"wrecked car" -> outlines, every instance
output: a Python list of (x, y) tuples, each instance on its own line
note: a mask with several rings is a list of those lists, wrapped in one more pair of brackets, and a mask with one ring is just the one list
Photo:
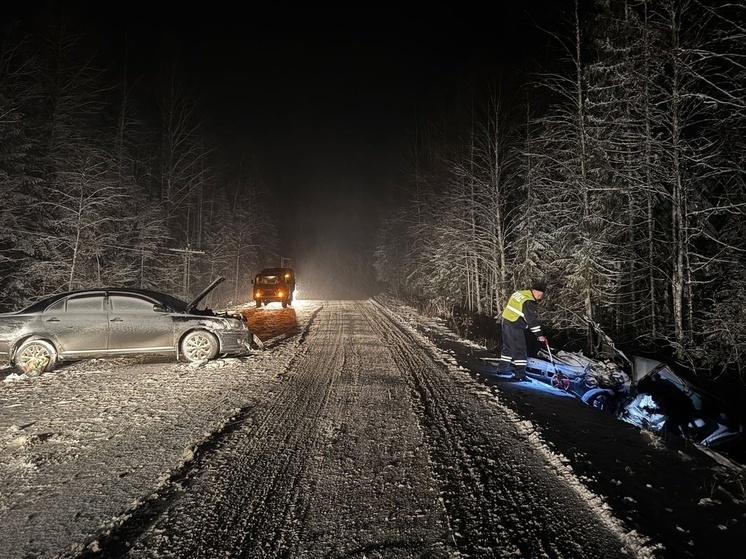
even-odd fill
[(152, 354), (173, 355), (177, 360), (194, 361), (209, 360), (219, 356), (247, 354), (252, 347), (253, 338), (245, 317), (239, 313), (216, 313), (209, 309), (198, 309), (198, 304), (226, 278), (219, 277), (189, 303), (166, 294), (149, 290), (121, 288), (100, 288), (60, 293), (46, 298), (16, 312), (0, 314), (0, 361), (7, 361), (25, 373), (51, 371), (59, 362), (89, 358), (100, 358)]
[[(629, 360), (622, 352), (616, 349), (611, 341), (596, 324), (589, 322), (589, 341), (592, 357), (584, 355), (583, 352), (569, 352), (529, 343), (529, 353), (525, 370), (527, 377), (550, 385), (579, 399), (590, 406), (615, 415), (621, 414), (624, 406), (632, 394), (632, 380), (628, 371)], [(497, 374), (499, 359), (483, 359), (488, 362), (491, 374)], [(532, 336), (526, 336), (531, 341)]]
[(527, 358), (526, 373), (529, 377), (551, 384), (555, 388), (572, 394), (587, 404), (607, 412), (615, 414), (619, 413), (630, 395), (632, 386), (631, 377), (612, 359), (595, 359), (587, 357), (580, 353), (573, 353), (562, 351), (552, 352), (548, 349), (539, 351), (537, 356)]
[[(722, 400), (687, 380), (684, 371), (669, 363), (639, 356), (629, 357), (615, 346), (612, 341), (595, 322), (586, 317), (589, 329), (590, 357), (578, 352), (555, 351), (548, 347), (540, 349), (527, 358), (526, 375), (572, 395), (587, 404), (605, 411), (626, 422), (660, 435), (673, 435), (714, 450), (725, 450), (739, 447), (744, 442), (742, 422), (736, 412)], [(486, 358), (491, 373), (496, 373), (499, 360)]]

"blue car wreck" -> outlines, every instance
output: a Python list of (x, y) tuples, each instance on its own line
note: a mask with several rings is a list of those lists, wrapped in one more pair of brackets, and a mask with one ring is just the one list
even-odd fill
[[(549, 346), (540, 349), (527, 359), (526, 374), (530, 379), (548, 384), (581, 400), (586, 404), (613, 415), (621, 420), (662, 436), (670, 435), (682, 438), (708, 450), (723, 451), (742, 448), (744, 443), (742, 422), (737, 411), (720, 398), (708, 392), (689, 380), (685, 370), (673, 364), (640, 356), (629, 357), (619, 350), (597, 324), (586, 317), (589, 329), (590, 357), (582, 353), (552, 350)], [(484, 358), (488, 373), (497, 377), (498, 359)]]

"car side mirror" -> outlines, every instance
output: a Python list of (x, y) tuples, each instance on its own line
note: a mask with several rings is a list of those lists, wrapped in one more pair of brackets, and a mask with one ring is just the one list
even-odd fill
[(156, 312), (168, 312), (168, 310), (164, 305), (160, 304), (154, 304), (153, 307), (153, 311)]

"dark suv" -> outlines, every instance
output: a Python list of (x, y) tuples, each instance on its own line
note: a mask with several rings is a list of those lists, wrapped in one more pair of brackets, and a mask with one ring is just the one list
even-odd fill
[(295, 276), (294, 271), (290, 268), (265, 268), (254, 277), (253, 284), (253, 298), (258, 308), (270, 302), (281, 302), (283, 309), (292, 303), (295, 286)]

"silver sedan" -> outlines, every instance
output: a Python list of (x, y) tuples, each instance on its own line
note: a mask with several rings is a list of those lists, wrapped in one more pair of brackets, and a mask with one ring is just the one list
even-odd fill
[(175, 358), (190, 361), (210, 360), (222, 355), (242, 355), (251, 351), (253, 338), (244, 316), (239, 313), (216, 313), (208, 309), (197, 310), (198, 303), (225, 278), (219, 277), (189, 303), (166, 294), (148, 290), (117, 288), (106, 288), (72, 291), (51, 296), (16, 312), (0, 314), (0, 359), (9, 362), (25, 372), (34, 368), (49, 371), (62, 361), (69, 360), (149, 354), (172, 354)]

